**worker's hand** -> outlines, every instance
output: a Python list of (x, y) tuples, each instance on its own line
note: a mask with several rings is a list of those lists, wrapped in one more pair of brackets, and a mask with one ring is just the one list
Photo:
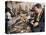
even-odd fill
[(40, 24), (37, 22), (36, 22), (32, 25), (35, 27), (36, 27)]

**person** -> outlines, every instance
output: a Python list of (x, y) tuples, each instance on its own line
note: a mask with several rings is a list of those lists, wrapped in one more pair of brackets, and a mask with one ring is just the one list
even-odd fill
[(8, 17), (7, 12), (10, 11), (10, 8), (7, 7), (7, 2), (5, 2), (5, 33), (8, 34), (8, 21), (9, 21)]
[(33, 22), (32, 20), (33, 29), (32, 27), (32, 32), (40, 32), (40, 29), (39, 24), (42, 13), (42, 8), (41, 4), (38, 3), (33, 6), (35, 7), (32, 7), (33, 11), (35, 12), (35, 17)]

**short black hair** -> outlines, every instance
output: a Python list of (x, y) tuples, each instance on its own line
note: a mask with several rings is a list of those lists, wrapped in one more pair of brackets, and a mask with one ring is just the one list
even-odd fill
[(37, 3), (35, 6), (35, 7), (40, 8), (41, 8), (41, 4)]

